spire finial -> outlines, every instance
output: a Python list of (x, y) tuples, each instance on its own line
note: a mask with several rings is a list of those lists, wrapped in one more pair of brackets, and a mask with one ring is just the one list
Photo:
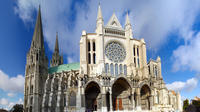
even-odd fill
[(55, 52), (58, 52), (59, 54), (59, 50), (58, 37), (58, 32), (56, 32), (56, 37), (55, 48)]
[(97, 19), (102, 19), (102, 14), (101, 10), (100, 1), (98, 7), (98, 12)]
[(125, 25), (126, 23), (126, 25), (130, 24), (130, 21), (128, 12), (127, 10), (126, 19)]

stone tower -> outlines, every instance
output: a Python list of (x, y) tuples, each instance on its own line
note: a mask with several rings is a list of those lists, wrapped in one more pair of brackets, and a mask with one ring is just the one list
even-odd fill
[(57, 32), (56, 37), (55, 47), (54, 51), (51, 62), (50, 63), (51, 67), (56, 66), (63, 64), (63, 56), (60, 56), (59, 53), (59, 47), (58, 38), (58, 34)]
[(39, 8), (39, 9), (36, 23), (32, 40), (31, 46), (27, 54), (27, 58), (25, 76), (25, 84), (24, 91), (25, 89), (24, 98), (24, 106), (25, 112), (41, 112), (41, 108), (43, 92), (44, 88), (44, 83), (46, 79), (48, 72), (48, 59), (45, 54), (44, 41), (43, 36), (42, 23), (40, 7)]

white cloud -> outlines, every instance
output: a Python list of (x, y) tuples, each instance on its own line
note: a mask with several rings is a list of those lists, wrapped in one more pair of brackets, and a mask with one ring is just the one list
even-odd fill
[[(167, 35), (174, 31), (179, 32), (180, 36), (186, 40), (190, 39), (189, 33), (200, 8), (200, 0), (189, 0), (191, 1), (183, 0), (164, 0), (166, 1), (155, 0), (149, 1), (143, 0), (137, 1), (139, 0), (102, 0), (101, 3), (103, 16), (106, 23), (111, 16), (114, 11), (116, 13), (121, 23), (124, 24), (125, 18), (125, 13), (128, 9), (130, 12), (130, 19), (133, 25), (134, 33), (135, 38), (145, 38), (148, 47), (155, 50), (160, 48), (167, 40)], [(53, 50), (54, 47), (56, 31), (60, 32), (59, 33), (59, 39), (63, 54), (64, 53), (71, 57), (75, 61), (79, 61), (79, 40), (81, 35), (81, 31), (85, 29), (86, 31), (91, 32), (95, 32), (95, 24), (96, 20), (97, 10), (98, 1), (92, 0), (81, 3), (76, 1), (68, 0), (60, 0), (58, 3), (57, 0), (49, 0), (47, 3), (43, 0), (17, 0), (17, 7), (15, 7), (15, 11), (24, 22), (32, 21), (36, 18), (33, 18), (33, 12), (38, 9), (38, 4), (41, 4), (44, 30), (45, 39), (47, 42), (50, 49)], [(114, 3), (116, 5), (110, 5)]]
[(4, 109), (9, 110), (16, 104), (23, 104), (23, 99), (21, 98), (18, 99), (18, 101), (14, 102), (8, 100), (10, 99), (2, 98), (0, 100), (0, 107), (1, 105)]
[(200, 32), (196, 33), (198, 34), (192, 36), (192, 38), (188, 40), (185, 44), (180, 46), (175, 50), (173, 52), (173, 58), (172, 58), (174, 61), (173, 66), (173, 70), (176, 71), (183, 69), (183, 70), (190, 69), (190, 70), (200, 72), (200, 44), (199, 45), (200, 41)]
[(7, 96), (12, 97), (13, 97), (17, 94), (13, 93), (7, 93)]
[(24, 80), (25, 80), (23, 76), (22, 75), (18, 75), (15, 77), (10, 77), (1, 70), (0, 71), (0, 78), (1, 76), (0, 81), (0, 89), (2, 89), (2, 90), (15, 93), (16, 92), (23, 93), (24, 89)]
[(0, 101), (0, 105), (4, 105), (2, 106), (8, 105), (8, 103), (9, 103), (7, 99), (3, 98), (1, 98)]
[(194, 90), (197, 86), (198, 82), (198, 78), (196, 77), (192, 77), (194, 78), (189, 79), (185, 82), (180, 81), (176, 81), (170, 84), (166, 84), (166, 87), (170, 90), (179, 91), (183, 91), (190, 92)]

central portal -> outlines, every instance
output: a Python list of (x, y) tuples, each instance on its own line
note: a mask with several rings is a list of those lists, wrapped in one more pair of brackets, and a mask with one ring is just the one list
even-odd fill
[(130, 110), (131, 108), (131, 88), (129, 84), (126, 80), (127, 79), (121, 78), (120, 78), (113, 84), (112, 89), (112, 94), (113, 110)]
[(90, 82), (87, 86), (85, 90), (85, 97), (86, 111), (88, 112), (97, 111), (97, 109), (101, 107), (101, 98), (100, 89), (99, 85), (95, 82)]

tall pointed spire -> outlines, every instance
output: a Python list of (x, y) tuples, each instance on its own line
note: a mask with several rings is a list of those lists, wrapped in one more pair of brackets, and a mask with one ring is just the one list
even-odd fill
[(52, 58), (51, 62), (50, 60), (50, 65), (51, 67), (56, 66), (63, 64), (63, 56), (60, 56), (59, 52), (59, 48), (58, 37), (58, 33), (57, 31), (56, 36), (55, 47), (54, 52)]
[(59, 53), (59, 49), (58, 36), (58, 31), (56, 34), (56, 40), (55, 47), (55, 51), (53, 51)]
[(43, 35), (42, 22), (41, 13), (41, 9), (39, 5), (39, 8), (36, 22), (33, 36), (31, 47), (39, 48), (40, 49), (44, 49), (44, 42)]
[(127, 11), (126, 20), (125, 24), (127, 25), (131, 25), (128, 13)]
[(129, 17), (128, 12), (127, 12), (125, 24), (125, 37), (129, 38), (133, 38), (132, 29), (132, 28)]
[(98, 11), (97, 19), (103, 19), (102, 14), (100, 3), (99, 2)]

